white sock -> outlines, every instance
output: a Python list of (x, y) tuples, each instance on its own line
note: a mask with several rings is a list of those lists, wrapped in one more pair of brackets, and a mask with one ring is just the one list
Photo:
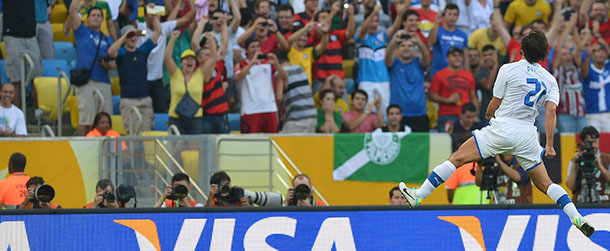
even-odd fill
[(572, 220), (576, 217), (581, 217), (581, 215), (578, 211), (565, 190), (560, 186), (556, 184), (552, 184), (547, 188), (546, 194), (558, 204), (568, 216)]
[(430, 195), (430, 193), (434, 190), (441, 184), (445, 182), (452, 174), (456, 168), (451, 162), (447, 160), (441, 164), (435, 167), (433, 171), (424, 182), (420, 188), (416, 192), (416, 197), (423, 199)]

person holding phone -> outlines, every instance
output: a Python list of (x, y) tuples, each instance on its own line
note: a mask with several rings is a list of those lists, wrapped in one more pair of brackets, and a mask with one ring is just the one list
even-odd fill
[(277, 57), (273, 53), (265, 54), (261, 51), (261, 42), (256, 38), (250, 38), (245, 41), (246, 53), (247, 59), (235, 66), (235, 76), (240, 92), (242, 104), (241, 109), (241, 133), (255, 133), (259, 132), (272, 133), (278, 133), (278, 127), (277, 110), (276, 100), (281, 100), (282, 88), (283, 85), (276, 85), (274, 90), (273, 80), (286, 82), (288, 77), (285, 71), (279, 64)]

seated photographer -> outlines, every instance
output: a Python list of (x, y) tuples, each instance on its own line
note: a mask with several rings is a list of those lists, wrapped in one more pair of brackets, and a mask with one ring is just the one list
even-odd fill
[(208, 200), (205, 205), (207, 207), (241, 207), (250, 206), (249, 200), (244, 194), (244, 190), (236, 186), (231, 186), (231, 180), (229, 176), (223, 170), (218, 172), (214, 173), (210, 179), (210, 184), (209, 195)]
[(599, 133), (596, 128), (587, 125), (580, 134), (580, 138), (583, 143), (573, 157), (570, 162), (568, 169), (568, 176), (566, 181), (566, 185), (573, 193), (573, 201), (582, 203), (585, 202), (596, 202), (605, 203), (610, 202), (610, 173), (608, 170), (610, 166), (610, 153), (601, 153), (599, 150)]
[(389, 192), (390, 198), (389, 203), (390, 201), (390, 205), (406, 205), (407, 203), (406, 199), (401, 194), (398, 186), (394, 186)]
[(315, 200), (312, 192), (312, 188), (311, 181), (308, 175), (304, 174), (297, 174), (293, 179), (292, 183), (293, 187), (288, 189), (285, 197), (284, 206), (327, 206), (323, 201)]
[(190, 179), (188, 175), (184, 173), (176, 173), (172, 178), (172, 184), (166, 187), (162, 196), (159, 202), (154, 205), (155, 208), (165, 208), (188, 207), (203, 207), (203, 204), (188, 198), (188, 193), (191, 187)]
[(481, 165), (478, 166), (475, 176), (475, 181), (476, 185), (481, 187), (481, 190), (487, 190), (493, 192), (494, 204), (532, 204), (532, 186), (529, 175), (520, 166), (513, 155), (507, 154), (497, 155), (495, 159), (490, 158), (483, 160)]
[(98, 181), (96, 185), (96, 196), (94, 199), (94, 201), (84, 206), (84, 208), (119, 208), (119, 204), (118, 204), (116, 199), (114, 186), (112, 182), (108, 179), (103, 179)]
[(19, 207), (19, 209), (54, 209), (61, 208), (59, 204), (50, 203), (54, 196), (54, 191), (52, 187), (48, 185), (44, 182), (43, 178), (35, 176), (29, 179), (26, 184), (27, 190), (26, 197)]

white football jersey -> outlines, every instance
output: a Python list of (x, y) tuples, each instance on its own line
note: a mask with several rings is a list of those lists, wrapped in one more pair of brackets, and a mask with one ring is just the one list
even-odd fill
[(496, 81), (493, 88), (493, 96), (503, 100), (495, 113), (495, 118), (510, 118), (524, 121), (533, 124), (538, 114), (537, 108), (549, 101), (559, 105), (559, 94), (558, 85), (554, 76), (537, 63), (531, 64), (524, 59), (517, 62), (506, 64), (501, 67), (498, 73)]

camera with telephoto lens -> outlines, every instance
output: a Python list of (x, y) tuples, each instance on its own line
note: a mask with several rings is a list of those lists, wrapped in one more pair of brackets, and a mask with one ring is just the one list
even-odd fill
[(167, 199), (172, 200), (177, 200), (185, 198), (188, 194), (188, 189), (186, 186), (182, 185), (174, 185), (176, 186), (172, 186), (171, 191), (172, 189), (171, 195), (168, 196)]
[(496, 164), (495, 158), (494, 157), (490, 157), (482, 160), (483, 172), (482, 180), (480, 188), (481, 191), (486, 191), (484, 190), (490, 191), (495, 190), (497, 186), (497, 174), (495, 170)]
[[(129, 185), (122, 185), (124, 184), (117, 186), (116, 193), (116, 198), (118, 201), (121, 207), (129, 202), (131, 198), (135, 198), (136, 196), (135, 190), (133, 186)], [(136, 202), (137, 204), (137, 200), (136, 198)]]
[(311, 190), (308, 186), (304, 184), (299, 184), (301, 185), (297, 185), (293, 190), (293, 198), (291, 202), (291, 205), (296, 206), (298, 201), (301, 200), (305, 200), (310, 197), (311, 197)]
[(240, 201), (243, 196), (244, 198), (244, 189), (241, 188), (236, 186), (230, 187), (228, 183), (223, 182), (218, 185), (219, 192), (218, 192), (217, 196), (222, 200), (226, 202), (233, 203), (241, 202)]
[(281, 206), (283, 201), (282, 195), (278, 193), (270, 192), (257, 192), (251, 191), (244, 189), (244, 194), (248, 199), (250, 203), (256, 204), (260, 206)]
[(594, 170), (596, 166), (596, 161), (595, 150), (593, 146), (593, 141), (585, 140), (583, 146), (579, 149), (582, 153), (578, 161), (581, 164), (579, 169), (584, 179), (593, 179), (594, 175)]
[(30, 201), (34, 203), (43, 202), (48, 202), (52, 201), (55, 195), (55, 192), (53, 188), (49, 185), (43, 184), (35, 189), (34, 192), (34, 197)]

